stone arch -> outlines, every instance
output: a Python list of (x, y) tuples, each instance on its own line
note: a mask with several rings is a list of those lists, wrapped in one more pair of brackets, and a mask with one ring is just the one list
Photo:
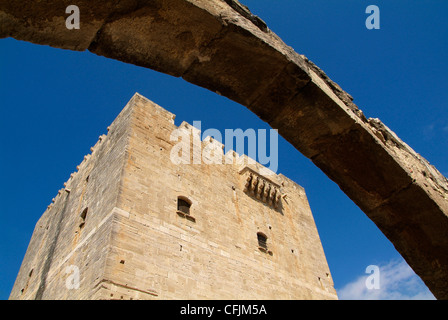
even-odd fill
[(56, 0), (41, 2), (14, 0), (0, 2), (0, 38), (9, 37), (60, 48), (81, 51), (88, 50), (96, 54), (141, 66), (172, 75), (208, 89), (244, 105), (273, 127), (300, 152), (309, 158), (355, 202), (388, 238), (438, 299), (448, 299), (448, 236), (448, 181), (442, 174), (401, 140), (378, 119), (367, 119), (353, 102), (352, 98), (310, 61), (286, 45), (246, 8), (234, 0), (163, 0), (143, 1), (81, 0), (77, 1), (81, 14), (81, 29), (69, 31), (65, 26), (65, 9), (70, 3)]

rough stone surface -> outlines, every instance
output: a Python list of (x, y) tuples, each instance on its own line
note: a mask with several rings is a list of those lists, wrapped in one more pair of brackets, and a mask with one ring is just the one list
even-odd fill
[(97, 54), (146, 67), (176, 76), (225, 96), (246, 106), (274, 128), (279, 128), (280, 134), (328, 175), (372, 220), (390, 240), (408, 263), (422, 279), (437, 298), (448, 299), (448, 186), (446, 178), (377, 119), (367, 119), (344, 91), (307, 58), (296, 53), (286, 45), (257, 18), (235, 0), (229, 0), (77, 1), (82, 13), (81, 29), (68, 31), (65, 27), (65, 8), (71, 1), (12, 1), (0, 0), (0, 37), (9, 37), (74, 50), (89, 50)]
[[(141, 96), (136, 94), (110, 127), (107, 136), (103, 136), (56, 197), (38, 223), (9, 299), (337, 299), (330, 273), (304, 189), (282, 175), (271, 174), (259, 164), (250, 162), (246, 156), (238, 157), (232, 150), (226, 155), (236, 161), (226, 164), (179, 164), (172, 163), (170, 154), (178, 141), (169, 138), (176, 129), (194, 133), (193, 127), (185, 122), (178, 128), (174, 124), (174, 115)], [(194, 151), (204, 156), (212, 144), (222, 151), (222, 145), (205, 138)], [(179, 196), (192, 202), (188, 216), (176, 210)], [(79, 269), (80, 287), (70, 290), (66, 284), (71, 283), (72, 265)], [(257, 236), (260, 232), (267, 236), (267, 248), (259, 247)], [(246, 187), (247, 177), (260, 180), (257, 188)], [(268, 185), (273, 192), (269, 198)]]

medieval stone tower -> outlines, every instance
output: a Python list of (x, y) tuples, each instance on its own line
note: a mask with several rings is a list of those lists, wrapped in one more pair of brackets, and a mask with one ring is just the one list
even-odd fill
[[(174, 123), (174, 115), (136, 93), (91, 151), (59, 192), (37, 223), (9, 299), (337, 299), (330, 273), (304, 189), (281, 174), (266, 174), (265, 167), (245, 161), (236, 161), (232, 164), (175, 164), (170, 159), (170, 153), (176, 142), (169, 138), (174, 130), (195, 131), (191, 125), (183, 123), (177, 128)], [(225, 156), (238, 157), (233, 151)]]

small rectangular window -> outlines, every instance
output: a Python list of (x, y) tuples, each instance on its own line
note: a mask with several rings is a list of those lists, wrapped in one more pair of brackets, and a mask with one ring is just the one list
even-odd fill
[(267, 239), (266, 235), (263, 235), (265, 234), (258, 232), (260, 233), (257, 233), (258, 242), (259, 248), (261, 248), (267, 250)]
[(86, 216), (87, 216), (88, 208), (86, 207), (81, 213), (80, 215), (81, 219), (81, 221), (79, 227), (79, 228), (83, 228), (85, 224)]
[(188, 215), (190, 214), (190, 210), (191, 204), (185, 200), (180, 198), (178, 200), (178, 206), (177, 210), (180, 211), (185, 214)]

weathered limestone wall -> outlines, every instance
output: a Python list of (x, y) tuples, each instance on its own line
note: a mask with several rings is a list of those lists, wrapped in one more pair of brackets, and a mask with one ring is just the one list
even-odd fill
[[(227, 154), (236, 161), (232, 164), (174, 164), (170, 157), (172, 148), (179, 141), (171, 141), (170, 136), (177, 128), (174, 123), (174, 115), (141, 96), (136, 94), (110, 127), (108, 135), (103, 136), (68, 181), (38, 222), (9, 299), (338, 299), (304, 189), (282, 175), (267, 175), (258, 163), (236, 162), (237, 155), (232, 151)], [(274, 186), (271, 190), (278, 190), (278, 202), (253, 195), (245, 191), (247, 177), (251, 174)], [(73, 270), (66, 271), (69, 266), (79, 267), (80, 285), (76, 290), (67, 288), (66, 283)], [(177, 202), (179, 195), (188, 198), (192, 203), (189, 217), (177, 213)], [(267, 250), (259, 250), (257, 232), (267, 235)], [(180, 127), (184, 132), (198, 132), (192, 126), (184, 122)], [(204, 140), (199, 146), (208, 147), (210, 140)], [(85, 208), (89, 208), (84, 221), (81, 216)]]
[(280, 134), (321, 169), (364, 211), (389, 239), (438, 299), (448, 299), (448, 236), (448, 181), (432, 166), (404, 143), (390, 130), (378, 120), (366, 118), (346, 93), (307, 58), (294, 52), (244, 7), (234, 0), (196, 0), (110, 1), (78, 0), (77, 4), (83, 15), (81, 29), (75, 31), (65, 29), (65, 9), (71, 1), (54, 1), (38, 2), (18, 0), (0, 0), (0, 37), (9, 37), (72, 50), (88, 50), (97, 54), (142, 66), (176, 76), (225, 96), (244, 105), (273, 127), (278, 128)]
[[(337, 299), (330, 273), (304, 190), (286, 177), (273, 174), (268, 178), (279, 183), (285, 197), (281, 201), (281, 211), (244, 193), (245, 175), (239, 173), (246, 165), (218, 164), (174, 164), (170, 159), (171, 150), (178, 141), (170, 141), (170, 135), (177, 128), (173, 121), (175, 116), (137, 94), (133, 99), (131, 138), (123, 178), (123, 184), (117, 206), (129, 215), (117, 217), (111, 241), (112, 254), (108, 256), (105, 277), (108, 281), (104, 285), (104, 298), (131, 299)], [(186, 218), (177, 214), (177, 198), (182, 195), (192, 201), (191, 216)], [(268, 249), (272, 254), (258, 250), (257, 232), (262, 232), (268, 236)], [(180, 127), (187, 131), (196, 130), (184, 122)]]
[[(37, 223), (28, 248), (9, 299), (86, 299), (92, 297), (96, 285), (103, 276), (112, 233), (114, 215), (118, 214), (113, 210), (117, 202), (128, 137), (128, 128), (129, 108), (125, 108), (110, 127), (108, 135), (102, 135), (97, 143), (92, 149), (92, 153), (84, 157), (83, 161), (65, 184), (65, 188), (61, 189)], [(66, 282), (72, 283), (69, 278), (73, 273), (72, 265), (79, 268), (81, 282), (79, 289), (73, 290), (67, 288)], [(85, 221), (80, 217), (85, 208), (88, 208)]]

